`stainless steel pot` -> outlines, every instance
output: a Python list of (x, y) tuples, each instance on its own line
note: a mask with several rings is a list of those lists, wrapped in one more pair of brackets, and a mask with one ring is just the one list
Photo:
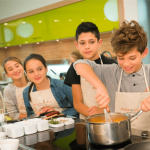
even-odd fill
[(131, 127), (130, 123), (136, 119), (138, 115), (139, 115), (143, 112), (141, 111), (138, 112), (138, 113), (133, 116), (130, 115), (126, 113), (125, 114), (121, 113), (107, 113), (109, 114), (111, 119), (114, 120), (119, 119), (117, 118), (122, 118), (123, 121), (117, 122), (112, 122), (96, 123), (94, 122), (99, 122), (103, 120), (105, 120), (105, 118), (104, 114), (99, 114), (87, 117), (88, 118), (85, 118), (87, 130), (87, 133), (89, 142), (94, 143), (92, 144), (110, 145), (118, 144), (126, 141), (130, 139), (131, 137)]

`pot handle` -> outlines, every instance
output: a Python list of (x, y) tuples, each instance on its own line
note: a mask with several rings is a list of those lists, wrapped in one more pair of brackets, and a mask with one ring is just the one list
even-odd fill
[(144, 111), (141, 110), (139, 111), (135, 114), (134, 114), (130, 120), (130, 122), (132, 122)]

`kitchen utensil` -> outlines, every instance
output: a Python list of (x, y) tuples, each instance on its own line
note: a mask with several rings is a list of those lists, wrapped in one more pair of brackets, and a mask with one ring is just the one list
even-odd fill
[(128, 145), (123, 149), (125, 150), (149, 150), (150, 148), (150, 141), (146, 141), (148, 142), (143, 142), (135, 143)]
[(6, 113), (4, 113), (4, 115), (15, 112), (18, 110), (14, 110)]
[[(126, 113), (109, 113), (109, 115), (111, 118), (112, 122), (108, 122), (98, 123), (99, 122), (106, 119), (104, 114), (99, 114), (91, 116), (85, 118), (87, 130), (88, 138), (89, 141), (94, 144), (109, 145), (119, 144), (128, 140), (131, 138), (131, 126), (130, 122), (131, 122), (136, 119), (138, 115), (140, 115), (142, 111), (140, 111), (134, 115), (132, 120), (132, 116)], [(114, 121), (118, 119), (118, 121), (121, 117), (122, 120), (115, 122), (112, 121)]]
[(107, 112), (106, 108), (102, 110), (104, 110), (105, 120), (105, 122), (112, 122), (111, 118), (110, 117)]

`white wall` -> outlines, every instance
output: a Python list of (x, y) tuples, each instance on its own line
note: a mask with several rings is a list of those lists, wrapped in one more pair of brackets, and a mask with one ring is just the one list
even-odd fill
[(0, 20), (3, 19), (16, 15), (23, 13), (43, 7), (49, 5), (62, 1), (64, 0), (0, 0)]
[(125, 16), (125, 20), (129, 21), (133, 20), (138, 21), (138, 13), (137, 0), (124, 0), (124, 8)]

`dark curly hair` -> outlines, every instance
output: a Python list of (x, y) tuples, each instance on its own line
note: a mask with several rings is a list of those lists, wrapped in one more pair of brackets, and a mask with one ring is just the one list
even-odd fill
[(147, 46), (147, 35), (142, 26), (139, 25), (136, 21), (132, 20), (131, 22), (125, 21), (123, 22), (121, 27), (119, 29), (115, 30), (113, 36), (111, 40), (111, 44), (115, 53), (119, 53), (123, 54), (123, 55), (127, 53), (134, 48), (138, 48), (136, 49), (142, 54)]

